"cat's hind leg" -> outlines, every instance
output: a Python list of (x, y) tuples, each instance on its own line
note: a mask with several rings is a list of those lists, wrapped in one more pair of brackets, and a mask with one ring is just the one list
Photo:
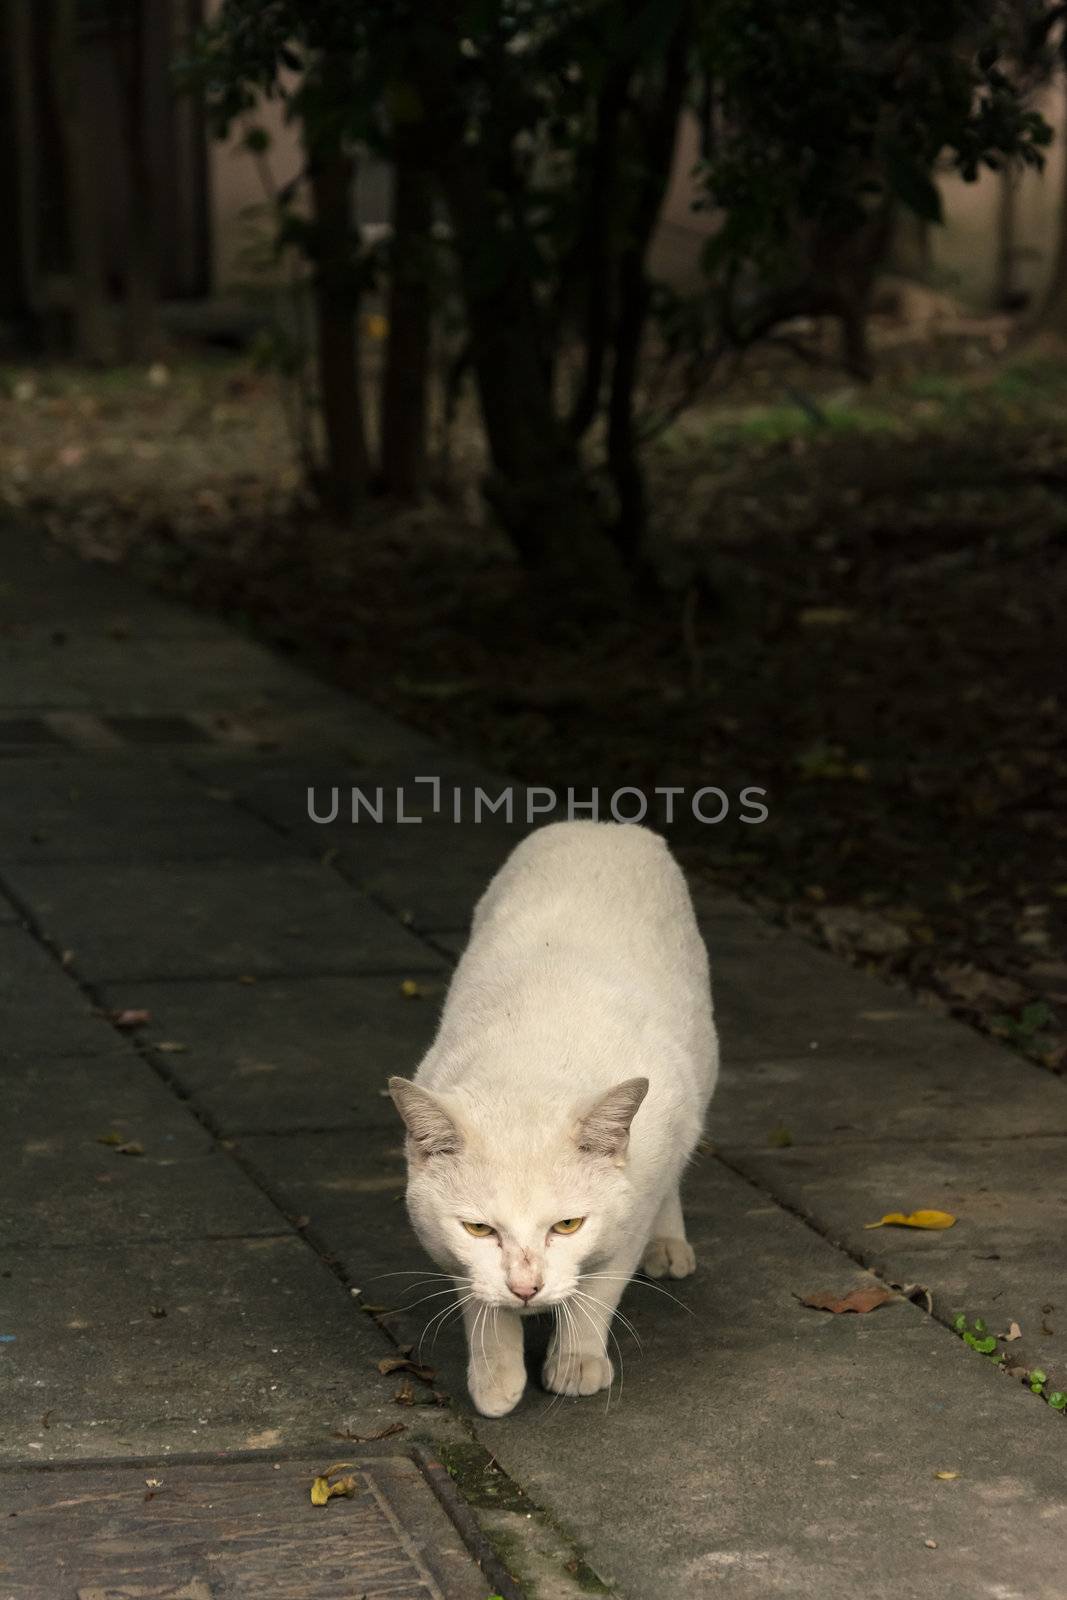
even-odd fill
[(483, 1415), (493, 1417), (502, 1416), (514, 1409), (522, 1395), (526, 1382), (522, 1318), (506, 1308), (468, 1300), (464, 1305), (463, 1316), (468, 1345), (468, 1389), (476, 1409)]
[(655, 1219), (650, 1237), (644, 1251), (641, 1264), (643, 1272), (651, 1278), (673, 1277), (678, 1278), (689, 1276), (695, 1271), (696, 1261), (694, 1251), (687, 1240), (679, 1190), (674, 1189), (663, 1203)]

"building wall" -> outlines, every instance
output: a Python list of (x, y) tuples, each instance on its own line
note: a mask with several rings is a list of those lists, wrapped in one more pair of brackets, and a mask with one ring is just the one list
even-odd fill
[[(941, 178), (946, 225), (929, 230), (930, 269), (937, 285), (972, 310), (989, 310), (995, 293), (997, 220), (1002, 178), (985, 171), (974, 185), (949, 172)], [(248, 280), (250, 245), (266, 260), (269, 226), (261, 213), (265, 194), (253, 159), (241, 146), (245, 128), (234, 128), (229, 139), (209, 148), (213, 276), (216, 293), (232, 293)], [(715, 227), (711, 214), (693, 209), (694, 187), (690, 175), (700, 152), (696, 120), (688, 116), (681, 127), (673, 173), (651, 257), (653, 273), (680, 288), (699, 283), (701, 246)], [(1016, 286), (1023, 294), (1041, 295), (1055, 249), (1063, 154), (1058, 137), (1042, 174), (1028, 170), (1017, 179), (1014, 266)], [(285, 122), (279, 102), (269, 102), (254, 120), (271, 135), (269, 165), (275, 181), (285, 183), (300, 170), (301, 154), (297, 132)], [(379, 166), (362, 173), (357, 212), (363, 224), (385, 223), (389, 215), (389, 175)], [(1063, 92), (1058, 86), (1041, 97), (1039, 107), (1057, 130), (1063, 125)]]

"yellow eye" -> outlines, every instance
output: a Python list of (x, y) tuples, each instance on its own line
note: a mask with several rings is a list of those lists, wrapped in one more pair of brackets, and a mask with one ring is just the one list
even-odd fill
[(495, 1231), (490, 1225), (480, 1222), (470, 1222), (464, 1221), (462, 1224), (468, 1233), (476, 1237), (486, 1237), (492, 1235)]
[(580, 1217), (562, 1220), (553, 1225), (552, 1232), (559, 1234), (572, 1234), (578, 1231), (586, 1218)]

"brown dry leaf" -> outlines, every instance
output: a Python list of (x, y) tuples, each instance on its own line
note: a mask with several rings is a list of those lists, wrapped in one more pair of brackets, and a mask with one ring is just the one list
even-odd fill
[(352, 1442), (377, 1442), (403, 1432), (407, 1430), (407, 1425), (401, 1422), (396, 1422), (370, 1435), (360, 1435), (347, 1430), (335, 1430), (334, 1437)]
[(398, 1371), (410, 1372), (424, 1382), (430, 1382), (436, 1375), (436, 1369), (416, 1362), (407, 1356), (398, 1355), (383, 1357), (377, 1362), (378, 1372), (385, 1376)]
[(1022, 1331), (1020, 1326), (1017, 1322), (1012, 1321), (1007, 1332), (1001, 1335), (997, 1336), (1002, 1342), (1012, 1342), (1022, 1337)]
[(896, 1212), (887, 1213), (878, 1221), (864, 1225), (867, 1230), (889, 1225), (931, 1230), (938, 1230), (950, 1228), (956, 1223), (957, 1219), (954, 1215), (937, 1210), (920, 1210), (907, 1214)]
[(841, 1297), (830, 1290), (798, 1298), (804, 1306), (837, 1314), (853, 1312), (862, 1314), (867, 1313), (896, 1298), (890, 1290), (882, 1286), (856, 1287)]
[(405, 1377), (394, 1395), (394, 1401), (398, 1404), (412, 1406), (416, 1403), (415, 1391), (409, 1377)]
[(109, 1017), (115, 1027), (122, 1029), (135, 1029), (147, 1025), (151, 1020), (151, 1011), (144, 1009), (127, 1008), (115, 1010), (109, 1013)]

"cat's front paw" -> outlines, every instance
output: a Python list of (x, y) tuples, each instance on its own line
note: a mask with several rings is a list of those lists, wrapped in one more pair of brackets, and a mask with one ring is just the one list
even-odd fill
[(614, 1377), (613, 1364), (605, 1353), (593, 1353), (569, 1348), (557, 1344), (549, 1350), (542, 1373), (543, 1386), (555, 1393), (575, 1396), (593, 1394), (612, 1385)]
[(526, 1372), (523, 1364), (514, 1367), (507, 1363), (488, 1363), (480, 1358), (471, 1362), (468, 1368), (468, 1388), (472, 1401), (480, 1414), (490, 1417), (501, 1417), (513, 1410), (520, 1400), (526, 1386)]
[(646, 1247), (641, 1264), (643, 1272), (651, 1278), (673, 1277), (682, 1278), (693, 1274), (696, 1266), (695, 1253), (686, 1239), (653, 1237)]

